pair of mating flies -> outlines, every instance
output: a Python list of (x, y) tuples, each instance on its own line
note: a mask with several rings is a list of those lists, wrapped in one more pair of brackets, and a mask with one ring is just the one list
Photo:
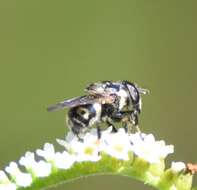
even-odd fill
[(66, 108), (69, 108), (68, 115), (68, 126), (76, 136), (80, 139), (83, 134), (89, 129), (96, 124), (98, 138), (102, 137), (101, 136), (100, 124), (105, 122), (108, 126), (112, 126), (112, 129), (115, 133), (117, 130), (113, 123), (118, 122), (122, 123), (126, 131), (130, 131), (133, 125), (138, 131), (138, 118), (141, 111), (142, 106), (141, 99), (141, 94), (146, 94), (150, 91), (139, 87), (135, 84), (128, 81), (122, 80), (124, 81), (111, 82), (113, 81), (104, 81), (90, 84), (85, 90), (88, 94), (83, 96), (71, 99), (65, 100), (49, 107), (48, 106), (48, 111), (55, 111)]

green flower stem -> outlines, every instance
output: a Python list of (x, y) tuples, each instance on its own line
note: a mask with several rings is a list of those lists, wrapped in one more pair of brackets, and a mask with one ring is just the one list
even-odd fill
[[(165, 171), (164, 168), (164, 162), (162, 161), (158, 164), (151, 164), (137, 157), (130, 155), (130, 159), (127, 161), (119, 160), (105, 154), (102, 154), (102, 159), (96, 162), (78, 162), (73, 165), (70, 169), (64, 170), (54, 170), (50, 176), (45, 178), (39, 178), (35, 179), (31, 187), (23, 188), (17, 188), (23, 190), (39, 190), (45, 188), (45, 189), (54, 186), (74, 180), (80, 178), (89, 176), (100, 175), (112, 175), (125, 176), (133, 178), (141, 181), (160, 190), (174, 190), (174, 189), (181, 190), (190, 190), (192, 181), (192, 175), (188, 174), (180, 174), (174, 173), (169, 169)], [(177, 188), (172, 189), (172, 186)]]

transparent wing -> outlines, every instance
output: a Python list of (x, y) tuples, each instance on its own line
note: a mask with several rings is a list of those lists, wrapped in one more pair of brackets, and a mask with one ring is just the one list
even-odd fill
[(50, 106), (46, 109), (50, 112), (61, 110), (61, 109), (74, 107), (80, 105), (82, 105), (91, 104), (95, 102), (95, 98), (91, 96), (80, 96), (82, 97), (77, 97), (70, 99), (65, 100), (53, 105)]
[(62, 101), (54, 105), (48, 107), (47, 110), (50, 112), (57, 111), (65, 108), (69, 108), (77, 106), (82, 105), (92, 104), (96, 102), (103, 104), (109, 103), (109, 104), (114, 102), (115, 101), (115, 97), (113, 96), (80, 96), (82, 97), (77, 97), (75, 98)]

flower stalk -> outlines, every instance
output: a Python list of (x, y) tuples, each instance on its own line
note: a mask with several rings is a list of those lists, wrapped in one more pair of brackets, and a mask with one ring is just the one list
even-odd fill
[(97, 134), (95, 129), (93, 129), (84, 136), (84, 141), (82, 142), (70, 132), (69, 132), (64, 140), (57, 139), (58, 144), (62, 146), (62, 152), (56, 152), (54, 146), (49, 143), (45, 143), (44, 147), (35, 151), (36, 153), (28, 152), (20, 158), (18, 164), (15, 162), (11, 162), (5, 169), (0, 171), (0, 190), (39, 190), (53, 186), (86, 176), (97, 175), (117, 175), (130, 177), (141, 181), (160, 190), (190, 190), (192, 185), (192, 176), (197, 172), (196, 165), (187, 165), (182, 162), (172, 162), (171, 168), (165, 169), (165, 159), (167, 155), (173, 153), (174, 149), (173, 145), (166, 145), (164, 141), (156, 141), (154, 136), (151, 134), (138, 134), (140, 133), (130, 134), (126, 133), (123, 129), (119, 129), (117, 133), (112, 133), (112, 129), (109, 128), (102, 132), (101, 139), (97, 140)]

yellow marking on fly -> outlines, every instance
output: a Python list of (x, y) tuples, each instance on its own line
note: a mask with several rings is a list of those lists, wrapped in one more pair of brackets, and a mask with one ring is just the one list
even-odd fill
[(89, 117), (89, 113), (88, 109), (80, 107), (79, 107), (77, 111), (78, 113), (79, 114), (83, 116), (85, 118), (83, 119), (88, 119)]

